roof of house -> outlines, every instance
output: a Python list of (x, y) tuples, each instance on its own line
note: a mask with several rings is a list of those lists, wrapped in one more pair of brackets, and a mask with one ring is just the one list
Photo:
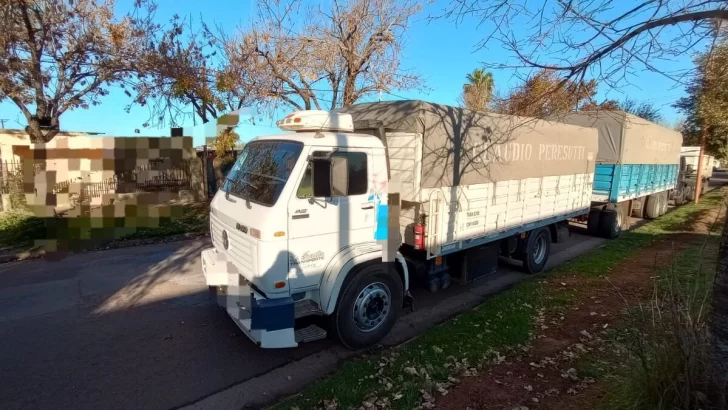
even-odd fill
[[(69, 137), (80, 136), (101, 135), (105, 133), (97, 132), (92, 132), (70, 131), (61, 131), (56, 135)], [(23, 129), (8, 129), (0, 128), (0, 134), (20, 136), (19, 137), (27, 136), (29, 134)]]

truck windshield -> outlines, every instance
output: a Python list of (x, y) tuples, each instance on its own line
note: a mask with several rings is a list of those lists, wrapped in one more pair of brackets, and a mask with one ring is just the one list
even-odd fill
[(295, 165), (302, 150), (302, 144), (288, 141), (257, 141), (246, 145), (235, 164), (230, 171), (221, 189), (225, 192), (245, 200), (266, 206), (273, 206), (280, 195)]

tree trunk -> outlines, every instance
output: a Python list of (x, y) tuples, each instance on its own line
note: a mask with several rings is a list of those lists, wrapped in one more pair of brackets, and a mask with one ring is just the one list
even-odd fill
[(229, 153), (225, 153), (220, 156), (216, 156), (213, 160), (213, 166), (215, 174), (216, 184), (216, 189), (220, 189), (226, 177), (226, 173), (223, 172), (226, 165), (233, 161), (232, 155)]
[(356, 87), (355, 78), (347, 78), (344, 87), (342, 97), (342, 107), (348, 107), (352, 105), (356, 102)]
[(709, 338), (710, 344), (708, 367), (714, 386), (713, 390), (715, 394), (716, 408), (724, 410), (728, 407), (728, 302), (728, 218), (726, 218), (723, 230), (712, 293), (712, 308), (708, 323)]
[(51, 119), (51, 128), (46, 130), (41, 129), (41, 122), (38, 116), (31, 116), (30, 118), (26, 118), (28, 122), (27, 130), (31, 143), (37, 144), (46, 143), (52, 140), (59, 132), (58, 119)]
[(223, 160), (220, 156), (216, 156), (213, 160), (213, 168), (215, 173), (216, 189), (220, 189), (224, 180), (224, 179), (222, 171), (222, 167), (224, 164)]

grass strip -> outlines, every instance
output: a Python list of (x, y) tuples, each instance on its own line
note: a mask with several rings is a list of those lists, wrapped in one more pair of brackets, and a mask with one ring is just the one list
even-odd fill
[[(489, 298), (481, 305), (427, 331), (416, 339), (397, 347), (348, 361), (335, 373), (312, 383), (299, 394), (275, 404), (272, 409), (305, 409), (319, 407), (344, 409), (361, 407), (364, 402), (385, 404), (395, 409), (411, 409), (427, 402), (428, 397), (448, 387), (457, 375), (477, 373), (479, 365), (485, 362), (503, 360), (501, 353), (515, 349), (529, 342), (538, 313), (541, 309), (568, 305), (575, 296), (547, 297), (542, 281), (543, 276), (537, 276)], [(621, 237), (552, 271), (549, 275), (578, 274), (593, 276), (605, 276), (621, 262), (664, 236), (686, 230), (703, 214), (718, 206), (722, 200), (722, 192), (718, 190), (706, 195), (698, 205), (690, 204), (681, 207), (632, 231), (623, 233)]]
[(167, 216), (155, 217), (140, 215), (129, 215), (122, 217), (87, 217), (65, 218), (41, 218), (29, 214), (9, 212), (0, 214), (0, 247), (19, 248), (29, 248), (41, 241), (77, 242), (95, 246), (100, 246), (107, 242), (139, 239), (158, 238), (188, 233), (201, 233), (209, 230), (209, 207), (207, 203), (172, 206), (167, 210)]

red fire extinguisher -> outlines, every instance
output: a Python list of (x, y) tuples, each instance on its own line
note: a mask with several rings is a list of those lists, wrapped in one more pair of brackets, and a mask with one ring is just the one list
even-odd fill
[(414, 226), (414, 248), (417, 250), (425, 250), (425, 224), (419, 223)]

